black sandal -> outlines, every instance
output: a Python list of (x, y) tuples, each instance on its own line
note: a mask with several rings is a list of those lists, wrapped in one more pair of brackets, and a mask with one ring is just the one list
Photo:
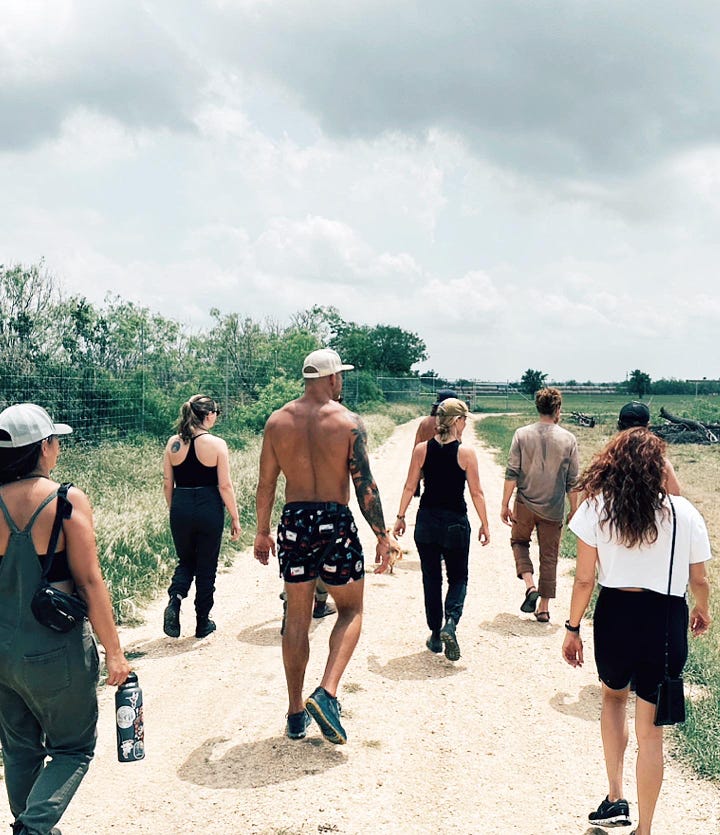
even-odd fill
[(525, 598), (520, 608), (521, 611), (527, 613), (531, 613), (535, 612), (537, 602), (540, 596), (539, 591), (534, 587), (527, 589), (525, 594)]

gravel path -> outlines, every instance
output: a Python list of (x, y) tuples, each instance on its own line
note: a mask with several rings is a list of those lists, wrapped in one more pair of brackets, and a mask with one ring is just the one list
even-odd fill
[[(427, 651), (419, 564), (412, 540), (413, 502), (403, 543), (408, 551), (391, 576), (367, 576), (364, 631), (339, 693), (349, 739), (346, 746), (329, 745), (313, 724), (307, 739), (294, 743), (283, 737), (286, 694), (280, 654), (280, 586), (275, 565), (261, 567), (247, 550), (218, 580), (215, 614), (219, 632), (200, 642), (192, 637), (191, 607), (185, 607), (182, 638), (171, 640), (161, 634), (163, 598), (149, 607), (145, 625), (123, 631), (124, 646), (138, 655), (134, 662), (145, 696), (147, 759), (137, 764), (115, 762), (113, 692), (102, 691), (98, 751), (89, 773), (61, 823), (64, 835), (107, 833), (299, 835), (303, 833), (452, 833), (456, 835), (602, 833), (586, 823), (586, 815), (606, 794), (599, 726), (599, 688), (592, 660), (590, 630), (585, 629), (588, 663), (579, 671), (566, 666), (559, 655), (571, 589), (571, 561), (561, 561), (558, 595), (547, 626), (519, 612), (523, 585), (514, 577), (508, 530), (499, 520), (503, 474), (488, 451), (476, 443), (493, 539), (486, 549), (473, 542), (468, 599), (458, 634), (463, 658), (454, 664)], [(669, 757), (656, 819), (658, 835), (718, 833), (720, 788), (691, 777)], [(402, 425), (373, 457), (373, 471), (380, 488), (388, 520), (395, 516), (417, 422)], [(320, 679), (333, 618), (313, 623), (306, 689), (309, 693)], [(633, 740), (631, 730), (626, 792), (634, 809)], [(373, 538), (357, 513), (367, 556), (374, 554)], [(471, 511), (474, 538), (478, 522)], [(474, 443), (468, 426), (465, 443)]]

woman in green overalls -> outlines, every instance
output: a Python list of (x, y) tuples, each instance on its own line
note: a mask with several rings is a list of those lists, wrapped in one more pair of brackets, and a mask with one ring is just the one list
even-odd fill
[(14, 835), (53, 835), (60, 832), (54, 828), (76, 791), (93, 755), (96, 742), (98, 655), (91, 625), (104, 648), (109, 685), (123, 684), (130, 669), (119, 642), (110, 601), (97, 556), (91, 508), (87, 496), (79, 489), (71, 487), (66, 498), (72, 506), (71, 516), (64, 519), (47, 581), (67, 593), (75, 591), (88, 605), (88, 618), (66, 633), (57, 633), (35, 620), (30, 602), (41, 580), (41, 560), (47, 552), (56, 511), (58, 484), (49, 477), (60, 452), (59, 436), (73, 431), (67, 424), (55, 424), (45, 410), (33, 403), (14, 404), (0, 413), (0, 741)]

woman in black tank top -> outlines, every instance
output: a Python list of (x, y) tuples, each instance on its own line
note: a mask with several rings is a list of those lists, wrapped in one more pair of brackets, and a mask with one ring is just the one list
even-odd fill
[[(472, 449), (461, 445), (461, 437), (467, 421), (468, 408), (464, 402), (455, 398), (448, 398), (438, 406), (436, 423), (437, 431), (433, 439), (418, 444), (414, 450), (393, 533), (399, 537), (406, 531), (405, 514), (422, 475), (424, 487), (417, 516), (414, 537), (420, 558), (423, 578), (426, 619), (431, 632), (425, 644), (433, 652), (444, 652), (449, 661), (461, 658), (456, 629), (462, 613), (467, 589), (470, 530), (464, 493), (466, 482), (481, 523), (479, 540), (485, 546), (490, 540), (484, 496), (479, 478), (476, 454)], [(442, 596), (442, 565), (444, 561), (448, 587), (444, 602)]]
[[(163, 629), (169, 637), (180, 637), (180, 605), (195, 580), (196, 637), (202, 638), (214, 631), (217, 625), (209, 617), (214, 601), (215, 580), (224, 524), (224, 506), (231, 516), (231, 539), (236, 540), (241, 532), (234, 491), (230, 475), (227, 445), (219, 438), (200, 439), (210, 434), (219, 413), (219, 407), (212, 398), (196, 395), (182, 405), (177, 427), (178, 433), (170, 438), (166, 446), (164, 458), (164, 492), (170, 511), (170, 526), (178, 558), (178, 563), (168, 590), (169, 602), (164, 612)], [(198, 456), (198, 443), (202, 443), (205, 460), (214, 459), (213, 465), (204, 465)]]

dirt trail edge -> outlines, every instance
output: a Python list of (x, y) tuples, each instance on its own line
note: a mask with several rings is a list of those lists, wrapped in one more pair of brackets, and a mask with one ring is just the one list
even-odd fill
[[(561, 560), (558, 594), (547, 626), (519, 612), (523, 586), (514, 576), (508, 530), (499, 520), (503, 473), (469, 427), (464, 440), (477, 448), (491, 527), (492, 544), (482, 549), (477, 540), (477, 519), (471, 509), (473, 535), (468, 596), (458, 635), (463, 657), (456, 664), (426, 651), (420, 568), (412, 537), (416, 500), (411, 505), (403, 544), (408, 551), (391, 576), (368, 575), (363, 633), (339, 692), (349, 744), (336, 747), (324, 741), (314, 723), (306, 740), (293, 742), (283, 737), (286, 694), (280, 651), (281, 588), (275, 563), (263, 568), (246, 551), (219, 577), (215, 609), (218, 632), (201, 642), (193, 637), (193, 607), (184, 605), (180, 639), (164, 638), (161, 627), (164, 597), (148, 607), (144, 626), (123, 630), (123, 643), (131, 654), (144, 692), (147, 758), (135, 764), (116, 763), (113, 688), (101, 692), (98, 749), (89, 773), (60, 825), (64, 835), (106, 833), (299, 835), (303, 833), (454, 833), (458, 835), (536, 835), (540, 833), (602, 833), (587, 824), (587, 814), (605, 795), (605, 778), (599, 729), (599, 688), (592, 659), (592, 636), (584, 629), (587, 663), (581, 671), (570, 669), (559, 656), (571, 587), (571, 561)], [(693, 778), (669, 757), (656, 819), (657, 835), (716, 833), (720, 812), (720, 787)], [(406, 473), (417, 420), (399, 427), (371, 459), (388, 521), (394, 517)], [(333, 618), (313, 622), (306, 692), (311, 692), (320, 678)], [(374, 539), (356, 510), (368, 564), (374, 560)], [(628, 766), (626, 792), (636, 812), (634, 775)], [(630, 753), (636, 748), (631, 728)]]

